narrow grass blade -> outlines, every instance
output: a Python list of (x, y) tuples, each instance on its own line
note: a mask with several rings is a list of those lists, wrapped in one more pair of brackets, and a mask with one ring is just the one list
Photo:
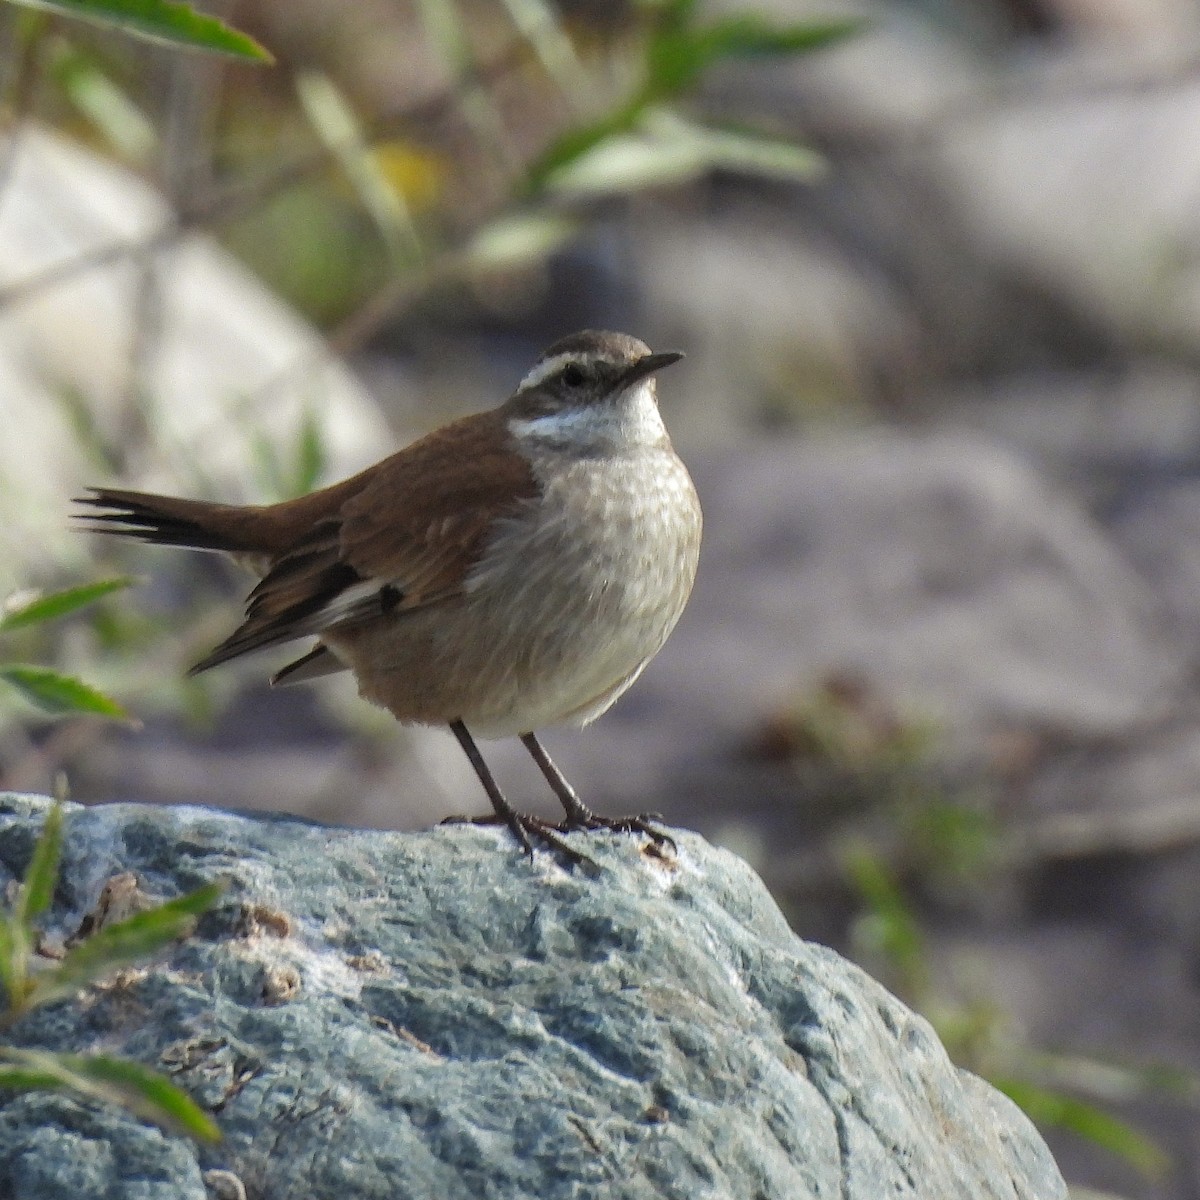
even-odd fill
[(27, 928), (31, 921), (47, 909), (51, 901), (57, 878), (62, 849), (64, 816), (62, 805), (56, 802), (50, 809), (28, 866), (14, 911), (14, 919)]
[(1160, 1178), (1171, 1164), (1169, 1158), (1159, 1145), (1131, 1125), (1111, 1115), (1089, 1102), (1023, 1080), (993, 1077), (989, 1081), (1022, 1108), (1035, 1123), (1068, 1129), (1123, 1159), (1148, 1178)]
[(0, 913), (0, 980), (9, 1009), (14, 1011), (20, 1007), (22, 1000), (24, 974), (23, 970), (26, 940), (23, 934), (18, 934), (12, 916), (7, 913)]
[(532, 48), (547, 72), (554, 80), (568, 101), (580, 91), (580, 82), (586, 75), (558, 13), (546, 0), (503, 0), (503, 4), (517, 28)]
[(22, 1091), (45, 1090), (58, 1090), (63, 1086), (58, 1075), (52, 1072), (32, 1068), (0, 1065), (0, 1088)]
[(215, 1142), (220, 1140), (220, 1131), (213, 1120), (182, 1090), (160, 1074), (138, 1063), (106, 1056), (68, 1056), (63, 1063), (77, 1080), (83, 1080), (101, 1098), (108, 1096), (142, 1117), (165, 1127), (203, 1141)]
[(554, 193), (576, 197), (635, 193), (649, 188), (680, 185), (716, 169), (760, 176), (810, 182), (825, 169), (822, 158), (810, 149), (747, 131), (713, 129), (692, 124), (664, 109), (648, 109), (639, 120), (637, 127), (627, 132), (610, 134), (542, 179)]
[(722, 59), (735, 58), (792, 56), (820, 49), (853, 35), (863, 29), (863, 23), (854, 19), (817, 21), (782, 27), (775, 26), (758, 14), (738, 14), (704, 26), (670, 21), (650, 39), (647, 48), (648, 89), (661, 98), (677, 95), (693, 85), (702, 74)]

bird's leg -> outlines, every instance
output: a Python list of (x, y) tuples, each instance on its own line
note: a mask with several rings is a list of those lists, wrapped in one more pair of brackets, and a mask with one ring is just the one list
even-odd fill
[(652, 821), (662, 821), (661, 814), (645, 813), (634, 816), (607, 818), (594, 813), (583, 802), (533, 733), (522, 734), (520, 738), (566, 811), (566, 818), (560, 829), (567, 830), (603, 828), (621, 832), (639, 832), (649, 837), (658, 845), (668, 844), (673, 851), (677, 848), (673, 839), (653, 826)]
[(574, 849), (556, 834), (554, 826), (540, 818), (517, 812), (505, 798), (483, 758), (473, 738), (461, 720), (455, 720), (450, 726), (472, 765), (492, 804), (494, 811), (493, 815), (481, 818), (451, 817), (446, 823), (467, 822), (481, 824), (504, 822), (532, 861), (534, 851), (531, 836), (535, 837), (576, 865), (592, 861), (587, 856)]

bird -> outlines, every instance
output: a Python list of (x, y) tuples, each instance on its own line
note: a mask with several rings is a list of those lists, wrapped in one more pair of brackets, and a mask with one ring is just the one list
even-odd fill
[[(474, 769), (494, 810), (486, 817), (448, 819), (504, 824), (531, 859), (537, 842), (576, 864), (589, 859), (561, 835), (598, 828), (643, 834), (658, 848), (675, 845), (652, 812), (610, 819), (588, 808), (544, 749), (536, 732), (554, 724), (583, 727), (604, 712), (631, 686), (665, 642), (685, 608), (696, 574), (702, 530), (701, 506), (689, 472), (675, 451), (659, 411), (655, 377), (684, 356), (675, 351), (657, 353), (629, 334), (584, 329), (550, 345), (500, 406), (451, 421), (348, 479), (297, 498), (260, 506), (234, 505), (97, 486), (76, 499), (82, 529), (156, 544), (223, 552), (257, 573), (240, 626), (188, 671), (191, 676), (255, 651), (314, 637), (313, 647), (270, 677), (276, 687), (350, 670), (362, 698), (388, 710), (400, 723), (450, 727)], [(561, 823), (520, 812), (505, 798), (474, 740), (519, 737), (565, 811)]]

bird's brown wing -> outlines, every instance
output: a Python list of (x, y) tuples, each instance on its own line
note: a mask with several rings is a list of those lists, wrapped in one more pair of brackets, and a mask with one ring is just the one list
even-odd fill
[[(244, 624), (192, 669), (194, 674), (248, 652), (340, 626), (437, 603), (459, 594), (493, 524), (537, 493), (537, 485), (526, 461), (513, 450), (501, 417), (493, 411), (464, 419), (434, 432), (371, 469), (335, 512), (318, 520), (274, 559), (248, 599)], [(320, 664), (307, 663), (304, 671), (311, 675)]]

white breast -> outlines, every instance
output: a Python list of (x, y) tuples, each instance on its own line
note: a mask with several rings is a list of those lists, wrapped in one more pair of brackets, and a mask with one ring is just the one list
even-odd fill
[[(623, 413), (543, 417), (519, 423), (518, 437), (536, 436), (541, 446), (531, 462), (544, 492), (517, 516), (503, 523), (465, 583), (471, 606), (498, 635), (481, 675), (498, 681), (488, 701), (466, 723), (482, 737), (501, 737), (557, 723), (583, 724), (600, 714), (629, 686), (662, 645), (681, 614), (694, 580), (700, 535), (700, 510), (689, 475), (671, 448), (651, 394)], [(580, 431), (606, 443), (604, 453), (580, 452)]]

